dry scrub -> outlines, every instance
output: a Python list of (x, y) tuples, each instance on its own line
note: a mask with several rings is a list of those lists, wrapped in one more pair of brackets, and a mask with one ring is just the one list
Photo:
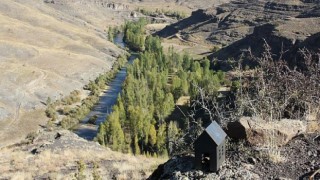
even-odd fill
[[(84, 174), (87, 179), (92, 179), (92, 175), (94, 171), (101, 177), (104, 179), (109, 179), (116, 176), (119, 179), (143, 179), (150, 175), (151, 173), (157, 165), (164, 162), (164, 159), (152, 158), (147, 158), (143, 156), (134, 156), (111, 151), (107, 149), (89, 149), (85, 150), (79, 149), (64, 149), (60, 150), (58, 149), (52, 150), (48, 149), (43, 151), (38, 154), (33, 154), (24, 147), (20, 147), (18, 148), (2, 149), (0, 152), (0, 178), (8, 178), (19, 179), (22, 177), (25, 179), (44, 178), (65, 179), (70, 179), (74, 178), (78, 171), (78, 162), (81, 161), (85, 164)], [(93, 163), (95, 163), (100, 167), (95, 170)]]

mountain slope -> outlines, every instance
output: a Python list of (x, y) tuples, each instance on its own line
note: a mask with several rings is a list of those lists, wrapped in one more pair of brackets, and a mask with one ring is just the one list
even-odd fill
[(318, 17), (319, 15), (318, 10), (319, 6), (318, 2), (307, 2), (292, 0), (283, 0), (279, 1), (261, 0), (257, 1), (253, 0), (242, 0), (238, 1), (231, 1), (230, 3), (226, 3), (216, 7), (208, 7), (207, 9), (194, 11), (190, 17), (169, 26), (158, 32), (157, 34), (162, 37), (171, 37), (177, 34), (179, 34), (183, 39), (191, 41), (196, 40), (216, 45), (222, 47), (229, 45), (243, 38), (252, 33), (255, 27), (263, 25), (267, 23), (282, 21), (286, 21), (291, 17)]
[[(101, 73), (109, 70), (117, 56), (123, 52), (112, 43), (107, 41), (106, 33), (104, 31), (108, 25), (115, 24), (123, 20), (122, 14), (128, 17), (129, 11), (125, 10), (116, 12), (112, 9), (108, 9), (95, 4), (82, 5), (75, 2), (66, 4), (62, 3), (53, 4), (35, 0), (19, 1), (4, 0), (0, 2), (0, 55), (1, 59), (0, 64), (0, 133), (4, 135), (0, 137), (0, 146), (6, 143), (7, 138), (10, 142), (15, 140), (10, 134), (19, 134), (24, 131), (24, 127), (20, 127), (20, 131), (14, 131), (14, 127), (23, 122), (27, 124), (34, 123), (34, 127), (25, 128), (29, 131), (34, 130), (40, 124), (45, 123), (45, 118), (42, 113), (36, 112), (39, 114), (38, 118), (32, 119), (28, 118), (26, 114), (36, 109), (40, 109), (44, 108), (43, 102), (49, 97), (55, 99), (67, 94), (74, 89), (80, 89), (91, 79), (93, 79)], [(113, 16), (119, 16), (115, 19)]]

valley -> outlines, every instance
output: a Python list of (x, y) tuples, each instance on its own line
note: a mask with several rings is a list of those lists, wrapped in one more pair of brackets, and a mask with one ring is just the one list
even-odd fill
[[(319, 37), (320, 29), (320, 2), (316, 0), (282, 0), (278, 2), (266, 0), (219, 0), (209, 1), (169, 0), (145, 1), (127, 0), (116, 1), (106, 0), (42, 0), (5, 0), (0, 2), (0, 117), (0, 179), (237, 179), (316, 179), (320, 177), (320, 119)], [(211, 121), (216, 121), (228, 135), (226, 142), (226, 160), (217, 173), (209, 171), (207, 159), (203, 160), (202, 169), (194, 169), (194, 141)]]

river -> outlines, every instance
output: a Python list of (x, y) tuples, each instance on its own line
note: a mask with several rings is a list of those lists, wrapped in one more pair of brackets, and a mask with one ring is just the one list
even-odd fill
[[(119, 94), (122, 90), (122, 85), (126, 78), (127, 73), (126, 71), (126, 67), (124, 67), (118, 72), (113, 80), (108, 84), (108, 88), (104, 91), (100, 97), (99, 101), (94, 107), (92, 110), (81, 122), (74, 130), (74, 131), (78, 136), (88, 140), (93, 140), (96, 135), (97, 135), (97, 131), (100, 123), (104, 122), (109, 114), (112, 110), (113, 105), (115, 105), (117, 101), (117, 98)], [(121, 47), (121, 48), (125, 48), (126, 46), (123, 40), (123, 34), (117, 34), (115, 38), (114, 39), (114, 43)], [(97, 116), (96, 124), (95, 125), (91, 124), (88, 124), (88, 119), (93, 116)], [(132, 54), (131, 55), (128, 60), (128, 63), (131, 64), (136, 57), (136, 55)]]

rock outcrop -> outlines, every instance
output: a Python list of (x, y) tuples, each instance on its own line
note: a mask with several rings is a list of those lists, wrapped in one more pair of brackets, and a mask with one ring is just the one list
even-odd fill
[(186, 156), (177, 156), (172, 158), (164, 164), (160, 165), (153, 173), (148, 179), (150, 180), (165, 179), (175, 180), (186, 179), (186, 180), (191, 179), (202, 179), (206, 180), (217, 179), (260, 179), (259, 175), (250, 170), (254, 167), (248, 164), (244, 163), (240, 163), (236, 166), (228, 160), (224, 164), (221, 169), (218, 173), (209, 172), (206, 165), (203, 170), (194, 170), (194, 158), (191, 154)]
[[(248, 146), (242, 142), (237, 143), (227, 142), (226, 160), (217, 173), (214, 173), (207, 170), (209, 166), (208, 161), (204, 161), (202, 170), (195, 170), (193, 165), (194, 159), (194, 155), (182, 155), (173, 157), (165, 163), (158, 167), (149, 178), (150, 180), (157, 179), (165, 179), (176, 180), (187, 179), (236, 179), (251, 180), (264, 179), (307, 179), (316, 171), (320, 168), (320, 162), (318, 160), (320, 156), (320, 139), (318, 134), (314, 133), (315, 134), (300, 135), (289, 141), (289, 143), (281, 147), (253, 149), (252, 146)], [(275, 151), (278, 159), (283, 159), (281, 163), (272, 161), (269, 156), (274, 154)], [(320, 174), (317, 174), (314, 179), (320, 178)]]
[(242, 117), (239, 121), (233, 122), (228, 124), (227, 128), (227, 132), (228, 136), (234, 139), (244, 139), (252, 145), (257, 146), (271, 146), (269, 145), (277, 146), (281, 146), (287, 143), (294, 137), (298, 135), (306, 132), (307, 128), (306, 123), (299, 120), (285, 119), (278, 121), (267, 122), (258, 118)]

